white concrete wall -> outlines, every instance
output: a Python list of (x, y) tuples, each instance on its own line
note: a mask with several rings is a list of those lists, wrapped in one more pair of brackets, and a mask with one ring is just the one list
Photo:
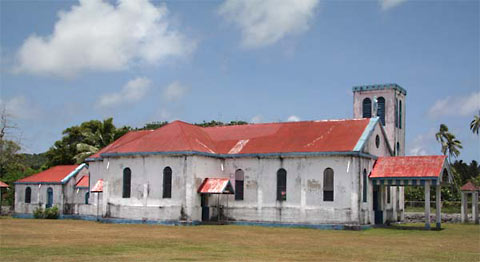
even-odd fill
[[(53, 206), (58, 206), (60, 213), (63, 209), (63, 205), (62, 184), (16, 184), (15, 187), (15, 213), (33, 213), (34, 209), (38, 207), (45, 208), (47, 200), (47, 190), (50, 186), (53, 191)], [(25, 203), (25, 191), (27, 187), (31, 187), (31, 203)]]

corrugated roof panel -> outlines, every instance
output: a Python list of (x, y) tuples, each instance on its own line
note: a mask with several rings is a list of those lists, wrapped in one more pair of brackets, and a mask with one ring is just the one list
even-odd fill
[(26, 183), (24, 182), (31, 183), (61, 183), (64, 178), (65, 178), (78, 167), (81, 165), (58, 165), (60, 166), (55, 166), (51, 168), (41, 172), (19, 180), (15, 182), (18, 183)]
[(103, 186), (104, 182), (103, 179), (99, 179), (94, 186), (91, 191), (91, 192), (95, 192), (100, 193), (98, 192), (103, 192)]
[(180, 121), (175, 121), (152, 132), (120, 145), (103, 149), (100, 153), (131, 153), (140, 152), (144, 153), (153, 152), (200, 152), (216, 154), (253, 154), (299, 152), (344, 152), (353, 151), (356, 144), (370, 121), (370, 119), (353, 119), (349, 120), (310, 121), (279, 123), (255, 124), (204, 128)]
[(90, 176), (86, 175), (81, 178), (80, 179), (76, 184), (75, 187), (88, 187), (89, 185), (89, 177)]
[(1, 181), (0, 182), (0, 188), (8, 188), (8, 185), (5, 183)]
[(122, 136), (112, 143), (100, 150), (96, 153), (87, 158), (87, 160), (90, 160), (101, 159), (100, 153), (111, 151), (118, 147), (125, 145), (132, 141), (142, 137), (143, 136), (149, 134), (155, 130), (141, 130), (139, 131), (131, 131)]
[(201, 185), (198, 190), (198, 193), (207, 194), (233, 194), (234, 192), (230, 182), (228, 178), (206, 178)]
[(468, 181), (470, 182), (468, 182), (464, 185), (461, 187), (461, 191), (480, 191), (480, 187), (475, 186), (472, 182)]
[(397, 156), (395, 157), (379, 157), (376, 161), (375, 165), (369, 177), (372, 178), (426, 178), (439, 177), (442, 173), (446, 158), (446, 156)]

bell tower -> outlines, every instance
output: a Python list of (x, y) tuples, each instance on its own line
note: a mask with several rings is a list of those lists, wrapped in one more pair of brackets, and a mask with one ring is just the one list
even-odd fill
[(396, 84), (379, 84), (377, 85), (372, 85), (356, 86), (352, 88), (354, 97), (353, 112), (354, 118), (364, 118), (379, 117), (387, 136), (390, 145), (396, 156), (405, 156), (405, 126), (406, 104), (405, 102), (407, 93), (405, 89)]

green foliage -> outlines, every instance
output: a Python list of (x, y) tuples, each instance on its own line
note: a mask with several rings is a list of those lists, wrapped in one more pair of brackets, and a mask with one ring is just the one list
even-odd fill
[(77, 126), (73, 126), (66, 129), (62, 132), (63, 136), (61, 140), (56, 141), (52, 147), (46, 153), (48, 160), (47, 166), (52, 166), (64, 164), (70, 164), (81, 163), (86, 158), (114, 141), (132, 129), (126, 126), (117, 129), (113, 123), (113, 118), (109, 118), (102, 121), (96, 120), (92, 120), (84, 122)]
[(44, 209), (40, 207), (36, 208), (33, 212), (34, 218), (39, 219), (58, 219), (59, 215), (59, 211), (57, 206), (52, 206), (54, 207)]
[(474, 118), (471, 122), (470, 124), (470, 128), (474, 134), (475, 134), (479, 135), (480, 123), (480, 111), (479, 114), (474, 116)]
[(166, 121), (153, 121), (155, 122), (150, 122), (145, 124), (144, 127), (136, 129), (137, 130), (154, 130), (164, 126), (168, 124), (168, 122)]
[(220, 121), (211, 120), (210, 122), (206, 122), (204, 121), (201, 123), (195, 123), (195, 125), (203, 127), (224, 126), (243, 125), (248, 124), (247, 122), (243, 121), (230, 121), (229, 123), (225, 123)]
[(46, 208), (44, 214), (46, 219), (58, 219), (59, 215), (59, 211), (57, 206), (54, 206), (50, 208)]
[(448, 128), (445, 124), (441, 124), (439, 130), (435, 135), (436, 140), (441, 144), (441, 151), (444, 155), (448, 155), (448, 159), (451, 164), (451, 158), (452, 156), (456, 158), (460, 155), (460, 149), (462, 149), (463, 148), (460, 141), (451, 133), (450, 133)]
[(35, 219), (41, 219), (45, 218), (45, 213), (42, 207), (39, 207), (34, 209), (33, 214)]

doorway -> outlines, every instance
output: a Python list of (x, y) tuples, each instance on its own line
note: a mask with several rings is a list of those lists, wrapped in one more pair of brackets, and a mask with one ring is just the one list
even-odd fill
[(202, 218), (202, 222), (210, 221), (209, 220), (210, 216), (209, 215), (208, 196), (207, 194), (206, 194), (201, 194), (201, 202)]
[(383, 212), (380, 205), (381, 202), (380, 201), (381, 194), (379, 192), (379, 186), (377, 185), (376, 184), (373, 188), (373, 202), (374, 220), (375, 224), (383, 224)]

